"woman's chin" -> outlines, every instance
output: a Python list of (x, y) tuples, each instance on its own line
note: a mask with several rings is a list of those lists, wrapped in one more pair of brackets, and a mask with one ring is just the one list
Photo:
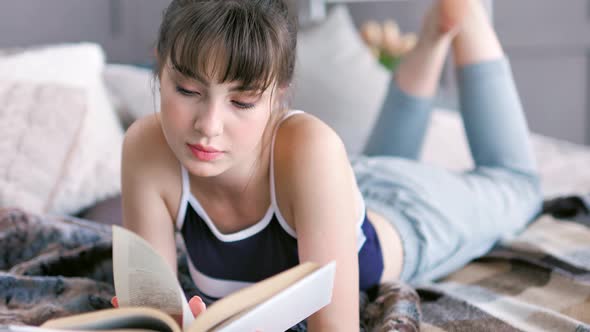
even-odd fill
[(191, 174), (195, 176), (202, 177), (213, 177), (219, 175), (225, 171), (225, 168), (220, 165), (214, 163), (197, 161), (192, 160), (188, 169)]

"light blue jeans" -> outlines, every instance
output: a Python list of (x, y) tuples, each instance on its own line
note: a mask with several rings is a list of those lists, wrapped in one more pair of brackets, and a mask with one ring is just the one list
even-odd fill
[(366, 148), (365, 155), (351, 158), (357, 181), (368, 208), (386, 217), (400, 234), (403, 250), (402, 280), (412, 283), (428, 282), (444, 276), (461, 267), (473, 259), (486, 253), (498, 240), (518, 234), (540, 211), (542, 200), (536, 166), (529, 139), (529, 133), (508, 60), (504, 58), (465, 66), (458, 69), (457, 75), (460, 92), (460, 109), (475, 168), (467, 172), (459, 173), (417, 161), (432, 107), (432, 99), (411, 96), (401, 91), (393, 80), (382, 110)]

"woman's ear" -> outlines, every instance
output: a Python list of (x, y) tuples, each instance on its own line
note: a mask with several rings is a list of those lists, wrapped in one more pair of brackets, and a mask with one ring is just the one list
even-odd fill
[(291, 85), (289, 82), (288, 84), (282, 85), (277, 88), (277, 100), (279, 103), (279, 108), (288, 108), (290, 104), (292, 91), (291, 90)]
[(280, 85), (277, 90), (278, 94), (278, 95), (281, 99), (285, 98), (290, 92), (291, 87), (291, 83), (286, 83), (288, 84)]

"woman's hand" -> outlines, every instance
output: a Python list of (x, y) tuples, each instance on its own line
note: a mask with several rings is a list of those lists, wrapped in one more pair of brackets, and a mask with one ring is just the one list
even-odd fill
[(198, 315), (206, 310), (206, 305), (199, 296), (193, 296), (189, 301), (189, 306), (194, 316), (197, 317)]
[[(201, 313), (205, 311), (206, 309), (206, 305), (199, 296), (193, 296), (189, 301), (189, 306), (193, 315), (196, 317)], [(115, 295), (111, 300), (111, 305), (112, 303), (113, 307), (117, 308), (119, 307), (118, 303), (118, 299)], [(182, 315), (173, 315), (173, 318), (178, 322), (176, 323), (182, 324)]]

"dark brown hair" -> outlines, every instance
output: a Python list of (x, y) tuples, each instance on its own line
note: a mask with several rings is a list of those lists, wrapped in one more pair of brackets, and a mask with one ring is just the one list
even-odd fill
[[(169, 62), (173, 69), (190, 78), (219, 83), (239, 82), (244, 89), (262, 92), (268, 88), (282, 87), (285, 91), (276, 110), (272, 112), (273, 94), (271, 94), (271, 114), (265, 129), (265, 134), (274, 132), (280, 118), (288, 109), (289, 86), (292, 81), (295, 63), (297, 33), (296, 10), (292, 10), (293, 0), (173, 0), (165, 12), (160, 28), (157, 43), (157, 64), (154, 75), (160, 78), (165, 65)], [(265, 140), (261, 153), (265, 152), (271, 142)]]
[(174, 0), (165, 11), (158, 38), (157, 47), (158, 60), (156, 74), (160, 75), (168, 59), (174, 69), (188, 77), (212, 80), (222, 83), (237, 81), (242, 83), (244, 88), (263, 91), (272, 84), (284, 87), (289, 85), (292, 79), (295, 61), (296, 35), (296, 22), (284, 0)]

